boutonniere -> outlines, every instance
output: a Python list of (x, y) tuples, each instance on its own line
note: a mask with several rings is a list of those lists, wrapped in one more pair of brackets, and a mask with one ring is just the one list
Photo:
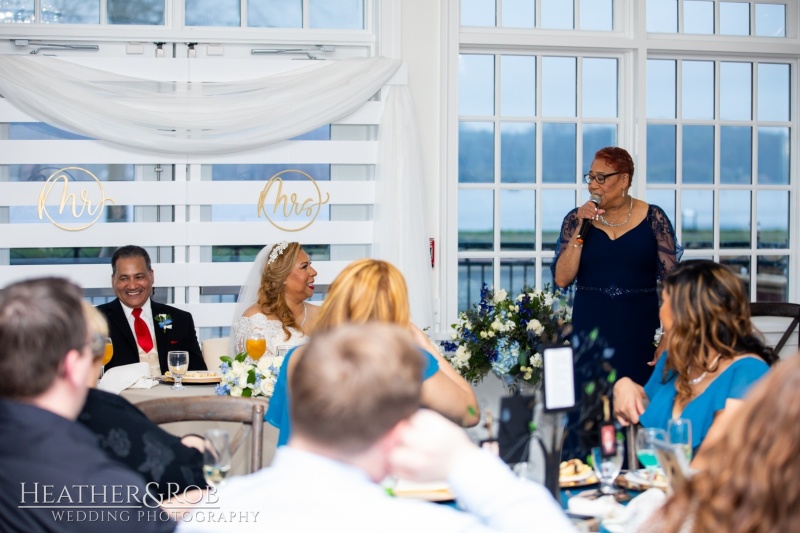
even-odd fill
[(162, 329), (162, 332), (172, 328), (172, 317), (168, 314), (156, 314), (156, 320), (158, 324)]

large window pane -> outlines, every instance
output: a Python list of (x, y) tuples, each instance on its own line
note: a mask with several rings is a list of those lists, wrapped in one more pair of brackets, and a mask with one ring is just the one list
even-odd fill
[[(70, 0), (51, 0), (42, 3), (41, 8), (42, 12), (41, 17), (41, 22), (46, 23), (85, 24), (100, 24), (100, 0), (84, 0), (80, 1)], [(5, 1), (0, 3), (0, 9), (6, 10), (9, 5), (20, 7), (26, 2)], [(31, 13), (32, 15), (33, 2), (30, 2)]]
[(704, 1), (685, 0), (683, 6), (683, 31), (687, 34), (705, 34), (710, 35), (714, 33), (714, 5), (713, 1), (702, 0)]
[(458, 238), (459, 250), (493, 250), (494, 207), (492, 190), (469, 190), (461, 189), (459, 193), (458, 218)]
[(500, 193), (500, 249), (504, 251), (513, 250), (535, 250), (535, 190), (524, 190), (502, 189)]
[(535, 2), (530, 0), (503, 0), (502, 5), (502, 26), (512, 28), (535, 28)]
[(543, 183), (576, 183), (576, 124), (546, 123), (542, 125), (542, 141), (543, 147), (542, 162)]
[(714, 118), (714, 63), (709, 61), (682, 61), (682, 119), (705, 119), (709, 120)]
[(363, 0), (309, 0), (309, 24), (311, 28), (328, 29), (364, 29), (364, 11)]
[[(108, 23), (112, 24), (131, 25), (163, 25), (165, 22), (165, 5), (164, 0), (107, 0), (107, 15)], [(212, 9), (215, 4), (212, 0), (209, 4)]]
[(496, 9), (494, 0), (461, 0), (461, 7), (460, 12), (461, 20), (460, 22), (462, 26), (495, 26)]
[(617, 59), (585, 58), (583, 62), (583, 66), (582, 117), (587, 118), (614, 118), (618, 117), (617, 98), (618, 94), (617, 71)]
[(676, 183), (676, 126), (668, 125), (650, 124), (647, 128), (647, 183)]
[(542, 190), (540, 194), (542, 198), (541, 208), (542, 212), (542, 250), (555, 250), (555, 245), (561, 230), (561, 226), (564, 218), (570, 210), (576, 207), (575, 195), (574, 191), (564, 190)]
[(722, 126), (721, 131), (720, 154), (720, 182), (724, 184), (750, 184), (752, 177), (752, 151), (751, 142), (752, 128), (744, 126)]
[(768, 191), (762, 190), (757, 192), (757, 232), (758, 248), (789, 248), (790, 195), (789, 191)]
[(535, 286), (535, 259), (531, 258), (527, 259), (503, 259), (500, 263), (500, 287), (507, 290), (509, 294), (514, 295), (519, 294), (524, 286)]
[(790, 133), (788, 128), (759, 127), (758, 132), (758, 164), (757, 175), (759, 184), (767, 184), (784, 185), (789, 184), (789, 170), (790, 154), (789, 149), (790, 145), (789, 141)]
[(682, 183), (713, 183), (714, 171), (714, 126), (683, 126), (682, 131), (683, 135), (682, 144)]
[(290, 28), (302, 28), (302, 20), (303, 16), (302, 9), (302, 0), (270, 0), (268, 3), (261, 0), (248, 0), (248, 26), (253, 27)]
[(576, 79), (576, 57), (544, 57), (542, 61), (542, 117), (576, 117), (577, 92)]
[(671, 119), (676, 117), (676, 62), (672, 60), (647, 60), (647, 118), (656, 119)]
[(755, 8), (755, 33), (757, 36), (770, 37), (785, 37), (786, 33), (785, 14), (786, 7), (784, 5), (774, 4), (756, 3)]
[(459, 115), (474, 115), (485, 116), (494, 114), (494, 55), (477, 55), (461, 54), (459, 65)]
[(658, 190), (648, 189), (647, 192), (646, 200), (649, 204), (658, 206), (664, 211), (675, 229), (677, 219), (675, 215), (676, 202), (675, 197), (675, 191), (671, 190)]
[(535, 183), (536, 158), (536, 125), (532, 123), (502, 123), (501, 128), (501, 183)]
[(188, 26), (204, 26), (237, 27), (241, 25), (240, 16), (240, 0), (185, 0), (185, 24)]
[(612, 0), (580, 0), (580, 27), (582, 30), (613, 31), (613, 17)]
[(720, 9), (720, 35), (735, 35), (746, 36), (750, 34), (750, 4), (739, 2), (720, 2), (719, 11)]
[(788, 301), (789, 257), (784, 255), (768, 255), (764, 256), (758, 256), (757, 261), (756, 292), (756, 301)]
[(583, 136), (582, 173), (588, 172), (596, 152), (600, 149), (609, 146), (617, 146), (617, 127), (613, 124), (584, 124), (583, 129)]
[(490, 183), (494, 181), (494, 123), (462, 122), (459, 125), (459, 183)]
[(536, 115), (536, 56), (519, 56), (505, 55), (501, 56), (500, 109), (501, 116), (519, 116), (532, 117)]
[(683, 244), (686, 249), (713, 249), (714, 209), (713, 192), (709, 190), (683, 190), (681, 194), (682, 207), (681, 220)]
[(736, 273), (739, 278), (745, 285), (746, 294), (749, 294), (750, 288), (750, 256), (721, 256), (719, 262), (722, 264), (727, 266)]
[(541, 4), (541, 28), (546, 29), (574, 29), (574, 8), (572, 0), (567, 2), (560, 0), (540, 0)]
[(459, 259), (458, 266), (458, 311), (464, 311), (479, 303), (481, 290), (483, 283), (485, 283), (491, 288), (493, 285), (493, 261), (490, 259)]
[(788, 64), (780, 64), (758, 63), (758, 119), (764, 121), (790, 121), (790, 69)]
[(720, 195), (719, 209), (720, 215), (720, 248), (747, 248), (751, 247), (750, 230), (752, 222), (751, 211), (751, 197), (749, 191), (731, 190), (721, 190)]
[(647, 0), (646, 5), (646, 24), (647, 32), (668, 33), (676, 33), (678, 28), (678, 0)]
[(744, 63), (722, 62), (720, 66), (720, 119), (725, 120), (750, 120), (752, 116), (752, 63)]

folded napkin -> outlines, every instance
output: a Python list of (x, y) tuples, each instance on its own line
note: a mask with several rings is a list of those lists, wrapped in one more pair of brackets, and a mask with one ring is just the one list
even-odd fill
[(606, 495), (593, 499), (579, 494), (573, 497), (568, 500), (568, 511), (576, 514), (595, 517), (602, 518), (623, 507), (620, 503), (617, 502), (613, 495)]
[(609, 531), (615, 531), (634, 532), (639, 530), (666, 501), (666, 494), (662, 490), (655, 488), (650, 488), (633, 498), (626, 506), (616, 509), (606, 516), (602, 522), (602, 526)]
[(150, 378), (150, 367), (148, 363), (144, 362), (114, 367), (106, 371), (97, 386), (98, 389), (113, 393), (118, 394), (123, 390), (130, 388), (148, 389), (157, 385), (158, 381)]

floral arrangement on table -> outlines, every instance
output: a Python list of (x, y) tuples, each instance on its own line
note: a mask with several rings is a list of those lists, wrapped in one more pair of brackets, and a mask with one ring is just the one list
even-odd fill
[(564, 342), (570, 331), (572, 309), (564, 294), (550, 292), (547, 285), (543, 291), (526, 286), (513, 298), (504, 289), (492, 290), (484, 283), (481, 292), (480, 302), (468, 310), (459, 314), (458, 322), (453, 325), (452, 341), (442, 343), (444, 356), (463, 377), (473, 384), (478, 384), (491, 370), (509, 385), (516, 381), (523, 381), (534, 386), (541, 380), (542, 368), (541, 348), (545, 346)]
[(264, 355), (258, 361), (254, 361), (243, 351), (234, 357), (226, 356), (220, 356), (221, 382), (215, 387), (215, 394), (222, 396), (227, 395), (245, 397), (271, 397), (273, 393), (278, 374), (282, 365), (284, 357)]

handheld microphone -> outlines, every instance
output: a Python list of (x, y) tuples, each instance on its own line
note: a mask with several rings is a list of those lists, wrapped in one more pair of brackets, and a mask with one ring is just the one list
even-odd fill
[[(592, 219), (583, 219), (583, 220), (578, 233), (576, 239), (578, 243), (583, 244), (590, 227), (592, 226)], [(596, 205), (600, 204), (602, 197), (596, 194), (592, 194), (589, 200)]]

